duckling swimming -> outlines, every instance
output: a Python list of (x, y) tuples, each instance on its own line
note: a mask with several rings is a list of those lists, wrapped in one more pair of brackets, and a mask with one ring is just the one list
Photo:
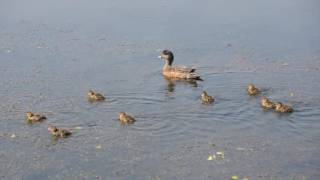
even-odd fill
[(268, 98), (264, 97), (263, 97), (261, 101), (262, 108), (263, 107), (267, 109), (274, 109), (275, 107), (275, 103), (269, 100)]
[(120, 112), (119, 115), (119, 119), (121, 123), (128, 123), (128, 124), (136, 122), (135, 121), (135, 120), (132, 116), (128, 115), (124, 112)]
[(293, 108), (291, 106), (280, 103), (282, 102), (278, 102), (276, 103), (275, 104), (275, 110), (276, 112), (285, 113), (291, 113), (293, 112)]
[(71, 135), (72, 134), (69, 130), (65, 129), (61, 129), (56, 127), (57, 126), (49, 126), (48, 129), (50, 131), (53, 136), (58, 137), (65, 138)]
[(247, 90), (248, 94), (251, 96), (255, 96), (261, 93), (260, 89), (256, 87), (252, 84), (249, 84)]
[(105, 98), (102, 94), (95, 92), (91, 90), (89, 90), (88, 95), (88, 99), (91, 101), (104, 101), (105, 99)]
[(189, 80), (202, 80), (199, 75), (195, 73), (196, 69), (192, 68), (183, 67), (173, 66), (172, 65), (174, 58), (174, 56), (172, 52), (168, 50), (164, 50), (159, 57), (160, 58), (166, 60), (166, 62), (163, 68), (162, 72), (165, 77), (169, 78), (173, 78)]
[(203, 91), (201, 95), (201, 99), (203, 103), (207, 103), (208, 104), (213, 103), (215, 99), (214, 98), (213, 96), (208, 95), (206, 91)]
[(42, 115), (38, 114), (35, 114), (31, 112), (27, 112), (26, 117), (29, 122), (40, 122), (47, 119), (46, 118), (46, 117)]

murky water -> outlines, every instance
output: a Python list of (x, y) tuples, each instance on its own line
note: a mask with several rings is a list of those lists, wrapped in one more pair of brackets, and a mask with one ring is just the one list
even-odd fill
[[(125, 1), (48, 1), (38, 0), (22, 2), (1, 0), (0, 9), (0, 179), (201, 179), (228, 179), (234, 175), (251, 179), (318, 179), (320, 175), (320, 93), (320, 3), (316, 0), (227, 1), (209, 0), (197, 1), (185, 0), (165, 1)], [(175, 63), (196, 66), (204, 81), (196, 84), (168, 81), (161, 76), (163, 61), (156, 58), (165, 47), (175, 52)], [(274, 100), (292, 104), (296, 111), (288, 116), (262, 110), (259, 104), (260, 98), (247, 97), (246, 86), (251, 82), (262, 88), (263, 94)], [(46, 128), (51, 124), (69, 128), (73, 131), (72, 137), (56, 141), (52, 139)], [(49, 119), (42, 123), (28, 125), (24, 119), (27, 111), (43, 112)], [(93, 89), (107, 95), (107, 102), (90, 104), (86, 98), (87, 89)], [(117, 119), (119, 111), (126, 111), (135, 116), (138, 122), (129, 126), (121, 126)], [(216, 97), (215, 105), (202, 105), (199, 99), (200, 94), (204, 89)], [(221, 151), (225, 153), (225, 158), (207, 161), (207, 157)]]

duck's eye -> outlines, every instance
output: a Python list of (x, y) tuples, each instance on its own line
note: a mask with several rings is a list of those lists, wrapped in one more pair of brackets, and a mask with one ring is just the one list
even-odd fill
[(168, 55), (169, 54), (169, 50), (165, 50), (164, 49), (163, 54)]

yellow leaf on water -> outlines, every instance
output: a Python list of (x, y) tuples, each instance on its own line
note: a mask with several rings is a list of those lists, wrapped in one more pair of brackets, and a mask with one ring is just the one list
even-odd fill
[(216, 157), (215, 155), (210, 155), (207, 160), (210, 161), (214, 160)]
[(74, 128), (77, 130), (79, 130), (84, 129), (82, 127), (78, 126)]
[(240, 178), (237, 176), (233, 176), (232, 175), (231, 180), (238, 180)]
[(224, 152), (216, 152), (217, 157), (222, 158), (220, 159), (224, 159)]

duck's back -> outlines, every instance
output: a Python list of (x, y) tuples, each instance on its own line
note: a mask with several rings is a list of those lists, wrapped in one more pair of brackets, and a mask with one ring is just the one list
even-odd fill
[(190, 79), (201, 80), (199, 75), (195, 73), (196, 69), (192, 68), (185, 67), (181, 66), (174, 66), (170, 67), (170, 66), (168, 67), (164, 67), (163, 70), (163, 75), (170, 78)]

